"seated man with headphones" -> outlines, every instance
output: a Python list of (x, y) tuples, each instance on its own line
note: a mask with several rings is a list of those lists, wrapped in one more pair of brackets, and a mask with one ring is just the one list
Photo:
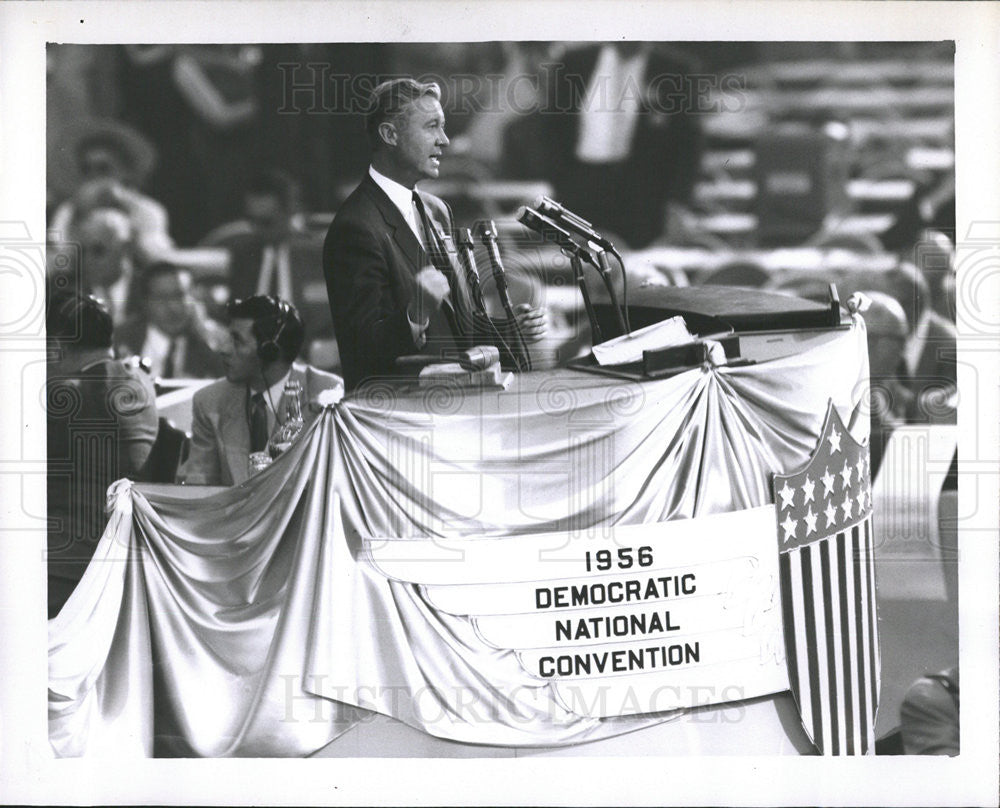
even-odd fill
[(251, 452), (264, 451), (269, 437), (277, 426), (285, 382), (297, 380), (302, 391), (303, 417), (307, 429), (320, 409), (309, 406), (322, 392), (344, 386), (341, 378), (295, 361), (304, 341), (304, 325), (295, 308), (285, 301), (272, 296), (254, 296), (228, 304), (230, 344), (221, 353), (226, 377), (199, 390), (193, 397), (191, 452), (177, 476), (182, 483), (202, 485), (237, 485), (249, 479), (249, 456)]

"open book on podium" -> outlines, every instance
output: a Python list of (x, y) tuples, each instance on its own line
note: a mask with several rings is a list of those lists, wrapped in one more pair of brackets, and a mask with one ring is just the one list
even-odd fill
[[(633, 333), (619, 336), (595, 346), (591, 355), (571, 361), (568, 366), (584, 371), (628, 379), (652, 379), (673, 375), (703, 364), (747, 364), (791, 355), (832, 337), (834, 333), (849, 327), (850, 319), (841, 309), (836, 287), (831, 283), (828, 301), (823, 303), (754, 289), (721, 286), (701, 287), (647, 287), (630, 296), (628, 311)], [(602, 290), (594, 298), (595, 315), (603, 332), (615, 335), (617, 327), (615, 315), (606, 292)]]

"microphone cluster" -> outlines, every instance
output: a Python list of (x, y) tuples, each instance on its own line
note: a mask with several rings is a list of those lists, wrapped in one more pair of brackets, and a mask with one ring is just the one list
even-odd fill
[(494, 220), (478, 223), (476, 229), (477, 235), (486, 250), (500, 302), (507, 316), (507, 334), (502, 333), (489, 316), (485, 303), (482, 285), (473, 251), (475, 242), (471, 231), (467, 228), (458, 228), (456, 235), (460, 255), (465, 268), (467, 280), (477, 309), (482, 315), (482, 323), (489, 330), (508, 356), (518, 372), (530, 370), (532, 366), (531, 357), (511, 302), (505, 273), (498, 244), (498, 233)]
[[(510, 300), (507, 282), (498, 243), (498, 234), (495, 221), (477, 222), (475, 238), (469, 228), (458, 228), (455, 233), (459, 251), (474, 304), (497, 341), (519, 371), (530, 370), (532, 365), (530, 354)], [(603, 342), (603, 337), (583, 274), (583, 264), (588, 264), (598, 271), (608, 291), (620, 334), (629, 333), (626, 291), (624, 310), (619, 306), (611, 275), (608, 254), (614, 255), (622, 271), (623, 289), (627, 290), (623, 261), (611, 241), (595, 230), (592, 224), (548, 197), (540, 196), (531, 207), (521, 206), (515, 218), (525, 226), (557, 244), (571, 259), (590, 322), (594, 343)], [(482, 284), (474, 255), (475, 240), (482, 243), (488, 257), (498, 296), (507, 317), (506, 335), (493, 323), (486, 310)]]

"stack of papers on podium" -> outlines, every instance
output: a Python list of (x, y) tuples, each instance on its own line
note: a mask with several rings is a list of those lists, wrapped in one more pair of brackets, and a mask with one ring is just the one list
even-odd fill
[(599, 365), (616, 365), (640, 361), (644, 351), (652, 351), (684, 344), (691, 342), (696, 338), (688, 331), (683, 316), (676, 316), (593, 346), (593, 354)]

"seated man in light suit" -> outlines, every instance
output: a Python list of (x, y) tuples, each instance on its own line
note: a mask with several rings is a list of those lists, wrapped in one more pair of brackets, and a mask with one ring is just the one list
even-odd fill
[(342, 387), (343, 382), (338, 376), (295, 362), (303, 343), (304, 325), (296, 310), (287, 302), (271, 296), (255, 296), (228, 304), (231, 343), (221, 354), (227, 377), (199, 390), (193, 397), (191, 452), (179, 474), (180, 482), (203, 485), (237, 485), (249, 479), (249, 453), (265, 450), (268, 439), (277, 426), (285, 382), (297, 379), (303, 392), (303, 418), (307, 429), (320, 411), (315, 402), (321, 392)]

